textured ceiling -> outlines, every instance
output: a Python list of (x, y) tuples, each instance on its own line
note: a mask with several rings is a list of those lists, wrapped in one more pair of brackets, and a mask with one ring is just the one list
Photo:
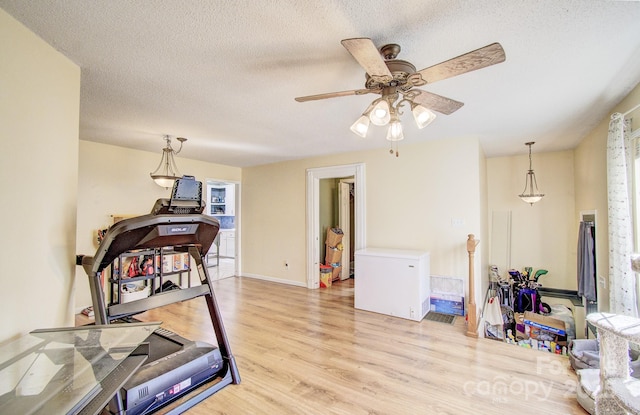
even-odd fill
[(429, 126), (419, 131), (408, 113), (402, 117), (406, 139), (400, 143), (400, 158), (405, 143), (462, 137), (478, 137), (488, 157), (526, 153), (525, 141), (537, 141), (534, 152), (571, 149), (594, 128), (640, 81), (640, 1), (499, 0), (470, 1), (436, 0), (386, 1), (379, 0), (183, 1), (0, 0), (1, 7), (82, 68), (80, 139), (160, 152), (165, 134), (189, 138), (180, 156), (235, 166), (249, 166), (325, 154), (377, 148), (386, 152), (385, 128), (371, 126), (368, 138), (359, 138), (348, 129), (376, 96), (362, 95), (299, 103), (293, 97), (362, 88), (365, 72), (339, 42), (345, 38), (370, 37), (377, 46), (396, 42), (403, 48), (398, 58), (412, 62), (419, 70), (494, 42), (500, 42), (506, 53), (506, 62), (420, 88), (466, 103), (457, 113), (441, 115)]

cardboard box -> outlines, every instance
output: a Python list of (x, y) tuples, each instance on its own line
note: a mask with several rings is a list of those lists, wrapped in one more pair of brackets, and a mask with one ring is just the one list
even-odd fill
[(529, 312), (524, 312), (524, 318), (525, 334), (528, 338), (537, 340), (538, 341), (547, 341), (554, 342), (561, 345), (566, 345), (567, 339), (567, 333), (564, 321), (551, 317)]
[(183, 258), (182, 254), (173, 254), (173, 271), (182, 271), (183, 269)]
[(340, 266), (335, 266), (333, 267), (332, 268), (332, 280), (338, 280), (340, 277), (342, 267)]
[(162, 257), (162, 272), (165, 273), (169, 273), (173, 271), (173, 255), (169, 254), (164, 254)]
[(190, 258), (189, 253), (183, 253), (182, 256), (182, 260), (183, 270), (189, 270), (190, 264)]
[(464, 283), (463, 278), (446, 276), (430, 275), (430, 309), (436, 312), (447, 314), (465, 316), (464, 299)]
[(464, 290), (464, 280), (462, 277), (431, 275), (430, 278), (430, 292), (437, 294), (448, 294), (455, 295), (463, 297), (465, 293)]
[(327, 288), (331, 286), (332, 284), (332, 267), (324, 265), (320, 265), (320, 288)]
[(430, 310), (440, 313), (447, 314), (462, 316), (466, 315), (465, 314), (464, 307), (464, 297), (448, 294), (443, 294), (435, 293), (430, 296)]
[(341, 262), (342, 256), (343, 251), (338, 249), (334, 247), (327, 246), (326, 249), (325, 260), (325, 264), (328, 265), (339, 263)]
[(339, 228), (331, 228), (327, 230), (327, 235), (326, 239), (325, 244), (330, 247), (335, 247), (342, 241), (343, 235), (343, 231)]

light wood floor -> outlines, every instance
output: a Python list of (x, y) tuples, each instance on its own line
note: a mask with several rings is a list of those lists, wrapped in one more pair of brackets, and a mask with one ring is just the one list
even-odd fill
[[(453, 325), (429, 321), (416, 322), (353, 309), (353, 279), (342, 282), (327, 289), (313, 290), (252, 279), (232, 277), (213, 283), (231, 345), (242, 379), (241, 384), (228, 386), (190, 410), (189, 414), (437, 414), (586, 414), (575, 400), (576, 376), (569, 367), (567, 358), (484, 339), (472, 339), (464, 335), (464, 320), (458, 317)], [(164, 321), (163, 326), (188, 338), (216, 343), (202, 298), (143, 313), (138, 319)]]

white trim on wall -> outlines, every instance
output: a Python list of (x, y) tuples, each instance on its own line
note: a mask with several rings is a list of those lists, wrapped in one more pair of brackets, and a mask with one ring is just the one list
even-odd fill
[(335, 178), (354, 177), (355, 207), (355, 237), (354, 242), (356, 250), (364, 248), (366, 243), (366, 214), (365, 191), (365, 163), (307, 169), (307, 287), (311, 289), (319, 288), (320, 243), (319, 226), (319, 183), (321, 179)]
[(277, 283), (302, 287), (307, 286), (302, 282), (294, 281), (287, 279), (282, 279), (268, 276), (259, 274), (245, 273), (240, 276), (243, 278), (249, 278), (267, 281)]

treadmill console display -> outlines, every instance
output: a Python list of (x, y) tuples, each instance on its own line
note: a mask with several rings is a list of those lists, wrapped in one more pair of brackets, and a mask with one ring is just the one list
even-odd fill
[(173, 187), (170, 199), (158, 199), (155, 204), (152, 210), (152, 214), (156, 215), (163, 214), (199, 214), (203, 212), (205, 205), (202, 196), (202, 183), (195, 180), (195, 176), (188, 176), (186, 175), (181, 178), (176, 180)]
[(202, 189), (201, 182), (195, 180), (195, 176), (183, 176), (182, 178), (177, 180), (176, 183), (177, 185), (173, 187), (172, 195), (171, 200), (182, 200), (200, 202), (202, 198)]
[(169, 246), (196, 246), (201, 256), (205, 255), (210, 248), (221, 226), (216, 218), (202, 214), (205, 204), (201, 198), (202, 192), (202, 183), (198, 181), (192, 176), (184, 176), (174, 182), (171, 199), (163, 198), (157, 200), (150, 214), (122, 220), (113, 225), (105, 235), (96, 254), (91, 260), (91, 267), (92, 273), (100, 272), (109, 265), (121, 254), (125, 252), (140, 249), (159, 248)]

